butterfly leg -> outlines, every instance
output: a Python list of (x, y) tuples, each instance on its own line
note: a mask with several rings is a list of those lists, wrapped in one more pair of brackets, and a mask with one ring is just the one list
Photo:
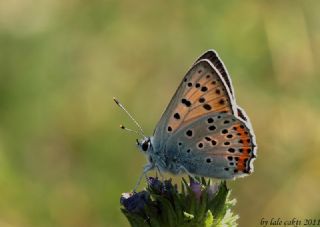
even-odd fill
[(201, 182), (193, 175), (189, 173), (188, 174), (188, 175), (190, 178), (191, 179), (196, 183), (201, 184)]
[(150, 163), (149, 163), (145, 165), (143, 169), (143, 171), (138, 180), (133, 190), (133, 192), (136, 192), (137, 187), (139, 186), (143, 176), (146, 176), (146, 173), (154, 168), (154, 164)]
[(181, 171), (187, 173), (188, 176), (195, 182), (200, 184), (202, 183), (198, 180), (197, 180), (196, 176), (195, 176), (188, 171), (185, 167), (181, 166), (180, 169)]
[[(156, 165), (156, 169), (157, 169), (156, 173), (159, 173), (160, 176), (162, 181), (164, 181), (164, 177), (159, 167)], [(156, 175), (156, 177), (157, 177), (157, 176)]]

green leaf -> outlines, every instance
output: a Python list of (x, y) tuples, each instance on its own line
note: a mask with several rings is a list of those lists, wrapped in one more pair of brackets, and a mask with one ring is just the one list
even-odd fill
[(130, 213), (123, 209), (121, 209), (122, 213), (126, 216), (129, 222), (132, 227), (148, 227), (150, 226), (146, 220), (142, 217), (137, 214), (134, 214)]
[(189, 187), (189, 194), (187, 198), (188, 198), (187, 201), (187, 202), (189, 206), (187, 207), (187, 211), (190, 213), (194, 214), (196, 209), (196, 203), (197, 203), (195, 195), (191, 190)]
[[(184, 197), (186, 195), (185, 190), (185, 186), (183, 181), (181, 181), (181, 193)], [(182, 179), (183, 179), (183, 178), (182, 177)]]
[(186, 189), (189, 188), (189, 185), (186, 180), (182, 177), (182, 181), (184, 184)]
[(173, 204), (176, 216), (177, 215), (177, 220), (182, 220), (183, 218), (183, 209), (181, 203), (180, 196), (178, 195), (180, 194), (174, 193), (172, 195)]
[(208, 210), (205, 218), (204, 224), (206, 224), (203, 226), (208, 227), (212, 227), (213, 223), (213, 216), (210, 210)]
[(161, 210), (162, 214), (161, 217), (162, 215), (163, 220), (167, 226), (176, 226), (177, 222), (177, 217), (174, 209), (172, 205), (169, 200), (159, 195), (153, 195), (156, 200), (160, 202), (161, 206)]
[(203, 223), (204, 218), (207, 210), (207, 205), (208, 195), (207, 193), (203, 193), (200, 199), (199, 207), (198, 207), (196, 215), (197, 217), (197, 219), (199, 223)]
[(207, 186), (208, 185), (205, 178), (203, 177), (201, 177), (201, 181), (198, 182), (202, 182), (200, 183), (204, 186)]
[(238, 215), (233, 215), (233, 214), (230, 209), (227, 209), (226, 213), (224, 217), (219, 224), (221, 226), (237, 226), (237, 225), (236, 221), (240, 218), (239, 217)]
[(185, 219), (186, 220), (190, 221), (190, 220), (194, 219), (194, 215), (190, 214), (186, 212), (183, 212)]
[(228, 194), (229, 194), (229, 190), (227, 189), (226, 182), (224, 181), (219, 185), (219, 189), (216, 195), (213, 199), (209, 204), (209, 206), (208, 206), (212, 213), (214, 217), (215, 221), (219, 222), (223, 217), (225, 214), (227, 207), (225, 207)]
[(148, 217), (150, 224), (151, 227), (161, 227), (161, 222), (160, 224), (161, 219), (159, 219), (158, 210), (156, 206), (154, 204), (157, 202), (153, 202), (153, 204), (146, 207), (145, 208), (145, 212), (147, 217)]
[(152, 217), (148, 220), (150, 220), (150, 226), (153, 227), (161, 227), (162, 226), (157, 219), (157, 217)]

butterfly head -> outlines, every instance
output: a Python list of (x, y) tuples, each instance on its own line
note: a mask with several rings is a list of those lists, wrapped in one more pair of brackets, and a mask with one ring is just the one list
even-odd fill
[(136, 142), (139, 149), (145, 153), (149, 153), (149, 151), (151, 147), (151, 141), (150, 137), (143, 137), (145, 138), (138, 140), (137, 138)]

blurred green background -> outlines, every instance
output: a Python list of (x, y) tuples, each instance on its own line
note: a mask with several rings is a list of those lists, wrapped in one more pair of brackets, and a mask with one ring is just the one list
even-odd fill
[(320, 218), (320, 122), (320, 63), (320, 1), (220, 1), (110, 1), (106, 0), (82, 1), (78, 0), (62, 1), (47, 0), (39, 1), (14, 1), (0, 1), (0, 227), (78, 227), (129, 226), (119, 209), (119, 195), (133, 188), (145, 162), (145, 157), (135, 147), (136, 135), (125, 133), (119, 129), (119, 123), (133, 127), (132, 122), (113, 104), (112, 97), (117, 96), (135, 116), (147, 133), (151, 134), (163, 111), (188, 68), (201, 53), (210, 48), (217, 50), (232, 76), (238, 103), (248, 112), (257, 136), (258, 158), (255, 162), (255, 172), (249, 177), (231, 182), (232, 196), (237, 198), (236, 212), (240, 215), (239, 226), (259, 226), (261, 218)]

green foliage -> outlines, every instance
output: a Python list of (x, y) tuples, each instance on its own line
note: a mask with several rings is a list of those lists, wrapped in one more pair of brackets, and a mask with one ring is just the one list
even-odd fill
[[(156, 178), (152, 178), (148, 183), (146, 190), (136, 193), (130, 194), (130, 196), (125, 198), (123, 194), (121, 198), (121, 202), (123, 206), (121, 210), (133, 227), (147, 227), (164, 226), (173, 227), (180, 226), (195, 227), (236, 226), (236, 221), (239, 217), (233, 214), (230, 209), (235, 205), (235, 200), (229, 200), (230, 190), (227, 188), (225, 180), (218, 185), (212, 184), (203, 178), (199, 179), (197, 183), (191, 179), (189, 184), (183, 177), (180, 192), (177, 188), (177, 185), (172, 185), (171, 180), (162, 182)], [(140, 193), (147, 193), (148, 199), (140, 200)], [(141, 210), (136, 208), (143, 203), (144, 206)]]

